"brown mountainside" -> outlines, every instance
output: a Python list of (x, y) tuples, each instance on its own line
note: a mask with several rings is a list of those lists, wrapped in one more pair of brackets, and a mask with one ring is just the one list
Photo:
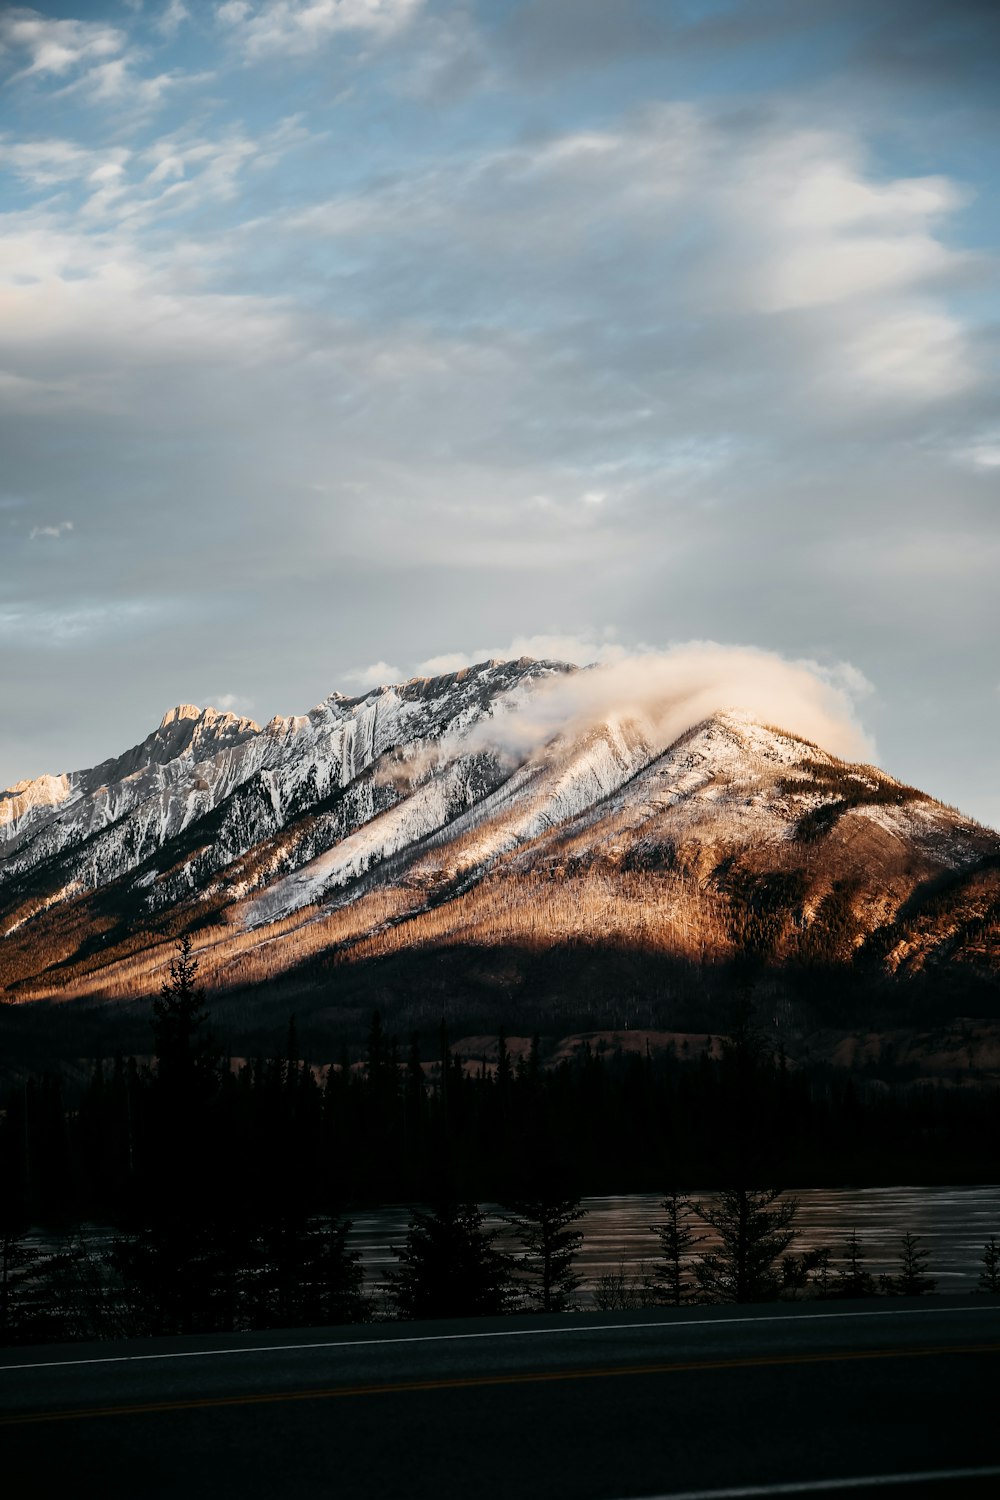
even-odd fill
[[(131, 797), (129, 777), (150, 784), (149, 756), (122, 759), (124, 787), (91, 787), (79, 798), (84, 831), (77, 841), (55, 828), (50, 809), (34, 815), (38, 858), (24, 830), (0, 867), (0, 982), (11, 1001), (132, 1001), (154, 993), (177, 934), (192, 930), (205, 977), (230, 1027), (252, 1033), (292, 1009), (319, 1037), (356, 1031), (376, 1004), (401, 1028), (434, 1026), (443, 1014), (459, 1029), (565, 1032), (625, 1026), (717, 1033), (734, 993), (747, 994), (789, 1038), (827, 1037), (831, 1056), (846, 1035), (934, 1027), (960, 1016), (995, 1020), (1000, 926), (1000, 837), (874, 767), (846, 764), (793, 734), (733, 713), (717, 713), (663, 749), (646, 720), (618, 718), (558, 736), (518, 758), (494, 748), (480, 731), (534, 675), (564, 670), (554, 663), (487, 664), (405, 695), (405, 688), (331, 703), (326, 719), (280, 721), (280, 727), (209, 722), (155, 777), (156, 835), (148, 797)], [(170, 794), (193, 797), (194, 812), (168, 805)], [(215, 801), (188, 785), (219, 787)], [(98, 828), (93, 797), (106, 799)]]

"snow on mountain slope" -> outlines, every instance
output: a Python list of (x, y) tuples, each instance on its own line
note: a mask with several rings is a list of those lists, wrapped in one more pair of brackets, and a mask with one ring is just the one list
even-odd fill
[(650, 740), (637, 725), (609, 724), (597, 728), (580, 743), (557, 741), (534, 754), (512, 772), (502, 756), (485, 752), (446, 761), (401, 801), (380, 812), (351, 834), (275, 883), (244, 909), (244, 920), (253, 925), (287, 915), (330, 895), (400, 851), (443, 846), (449, 851), (446, 863), (430, 854), (410, 868), (410, 879), (437, 877), (445, 866), (449, 879), (466, 874), (602, 798), (649, 760)]
[[(425, 890), (425, 900), (439, 907), (444, 882), (455, 910), (454, 933), (467, 930), (457, 898), (485, 879), (508, 914), (538, 901), (534, 880), (545, 869), (566, 880), (568, 871), (600, 866), (609, 872), (683, 865), (703, 881), (719, 882), (715, 872), (736, 861), (746, 871), (813, 866), (813, 877), (802, 885), (803, 911), (814, 912), (838, 881), (852, 881), (869, 864), (875, 872), (873, 893), (858, 899), (873, 921), (904, 899), (917, 872), (926, 876), (973, 861), (995, 842), (988, 834), (872, 767), (850, 767), (794, 734), (760, 725), (746, 714), (726, 712), (697, 725), (661, 753), (654, 724), (637, 718), (608, 720), (576, 735), (557, 736), (465, 808), (447, 789), (460, 775), (461, 761), (431, 770), (418, 790), (240, 906), (239, 919), (249, 929), (313, 906), (319, 916), (373, 889)], [(810, 817), (838, 808), (839, 829), (819, 859), (810, 841)]]
[[(462, 672), (385, 687), (351, 699), (335, 693), (305, 716), (274, 719), (267, 725), (185, 705), (173, 710), (140, 746), (89, 771), (22, 784), (0, 796), (0, 934), (10, 939), (0, 956), (0, 985), (23, 985), (45, 970), (55, 993), (64, 982), (84, 993), (156, 982), (158, 944), (181, 924), (203, 933), (205, 961), (222, 983), (253, 983), (330, 947), (371, 956), (423, 945), (610, 941), (702, 962), (729, 961), (745, 942), (771, 962), (846, 961), (878, 931), (902, 924), (892, 963), (904, 969), (919, 934), (933, 964), (942, 944), (963, 944), (965, 906), (982, 926), (1000, 853), (998, 837), (871, 766), (846, 764), (808, 741), (739, 712), (719, 711), (668, 743), (653, 709), (604, 712), (587, 725), (578, 721), (517, 752), (505, 718), (536, 707), (547, 682), (575, 668), (522, 660), (483, 663)], [(956, 882), (933, 921), (912, 916), (950, 871)]]
[(827, 788), (815, 781), (816, 772), (858, 786), (858, 795), (872, 798), (849, 810), (851, 816), (879, 825), (952, 867), (973, 856), (982, 844), (983, 831), (873, 767), (848, 767), (816, 746), (786, 731), (765, 727), (745, 713), (723, 712), (694, 727), (647, 765), (626, 786), (608, 796), (599, 808), (587, 809), (552, 832), (530, 855), (540, 854), (546, 844), (558, 844), (562, 852), (618, 854), (637, 844), (653, 849), (665, 840), (672, 845), (684, 840), (756, 850), (795, 840), (803, 816), (830, 796)]
[(159, 799), (165, 829), (184, 825), (180, 809), (189, 789), (219, 795), (228, 775), (230, 782), (240, 761), (237, 752), (262, 732), (252, 720), (182, 705), (166, 713), (158, 729), (123, 756), (109, 760), (92, 769), (58, 777), (43, 777), (0, 794), (0, 881), (25, 870), (145, 806), (148, 810)]
[[(166, 714), (158, 730), (125, 755), (87, 771), (20, 785), (0, 795), (0, 900), (27, 881), (70, 895), (117, 880), (189, 829), (198, 854), (195, 865), (186, 864), (163, 895), (175, 899), (281, 828), (292, 818), (351, 787), (392, 750), (418, 758), (422, 747), (458, 740), (494, 713), (512, 712), (533, 681), (570, 669), (553, 664), (523, 660), (509, 663), (491, 661), (447, 676), (380, 688), (354, 699), (335, 693), (305, 716), (274, 719), (263, 729), (251, 720), (183, 705)], [(399, 797), (389, 780), (354, 800), (353, 817), (334, 831), (341, 839)], [(213, 822), (199, 841), (199, 827), (211, 816)]]

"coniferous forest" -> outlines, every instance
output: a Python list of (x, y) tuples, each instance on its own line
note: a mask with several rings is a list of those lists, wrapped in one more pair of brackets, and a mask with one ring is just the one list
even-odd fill
[[(572, 1267), (580, 1194), (665, 1192), (658, 1255), (646, 1284), (598, 1287), (597, 1306), (691, 1300), (757, 1300), (806, 1283), (833, 1285), (829, 1256), (808, 1264), (793, 1255), (794, 1197), (778, 1199), (770, 1186), (990, 1181), (1000, 1158), (1000, 1091), (874, 1086), (839, 1070), (791, 1068), (757, 1028), (750, 1004), (734, 1006), (721, 1047), (693, 1056), (583, 1053), (545, 1068), (537, 1045), (515, 1065), (501, 1035), (495, 1064), (474, 1067), (452, 1055), (446, 1030), (432, 1038), (387, 1036), (376, 1012), (362, 1057), (345, 1054), (325, 1068), (301, 1058), (292, 1019), (284, 1054), (233, 1064), (219, 1055), (189, 942), (180, 943), (152, 1017), (154, 1062), (96, 1061), (88, 1085), (72, 1091), (54, 1075), (35, 1078), (8, 1093), (0, 1120), (0, 1333), (6, 1340), (313, 1326), (383, 1315), (423, 1316), (569, 1307), (578, 1282)], [(395, 1278), (376, 1305), (345, 1239), (352, 1208), (389, 1203), (417, 1204)], [(523, 1251), (516, 1266), (483, 1223), (481, 1202), (504, 1204)], [(869, 1291), (857, 1243), (834, 1278), (839, 1290)], [(920, 1245), (903, 1246), (899, 1284), (924, 1291)], [(726, 1190), (716, 1210), (697, 1213), (685, 1195), (706, 1185)], [(111, 1225), (111, 1238), (95, 1257), (80, 1225)], [(40, 1267), (29, 1229), (56, 1247)], [(715, 1249), (697, 1254), (708, 1230)]]

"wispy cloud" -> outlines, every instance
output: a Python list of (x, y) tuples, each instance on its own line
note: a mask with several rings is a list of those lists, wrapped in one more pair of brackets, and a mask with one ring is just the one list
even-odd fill
[[(52, 97), (57, 100), (78, 97), (93, 105), (130, 113), (135, 120), (161, 107), (172, 90), (202, 81), (210, 75), (173, 70), (146, 72), (149, 50), (121, 27), (93, 21), (53, 18), (19, 6), (0, 13), (0, 60), (7, 55), (17, 68), (8, 82), (32, 80), (39, 84), (58, 83)], [(165, 39), (172, 37), (188, 12), (178, 0), (172, 0), (153, 28)]]
[(221, 694), (209, 695), (209, 700), (213, 705), (224, 711), (234, 712), (238, 714), (247, 714), (254, 706), (254, 700), (242, 694), (227, 692)]
[(41, 538), (58, 538), (74, 529), (73, 522), (68, 520), (53, 524), (49, 524), (32, 527), (29, 534), (29, 541), (34, 541)]
[(23, 60), (23, 65), (16, 77), (45, 76), (63, 77), (82, 67), (89, 67), (121, 52), (127, 41), (126, 33), (118, 27), (99, 22), (53, 18), (26, 7), (13, 7), (0, 12), (0, 50)]
[(1000, 468), (1000, 436), (983, 439), (960, 451), (958, 456), (973, 467), (982, 470), (991, 470)]
[(173, 37), (184, 22), (190, 19), (191, 12), (183, 0), (169, 0), (155, 21), (156, 29), (165, 36)]
[(248, 0), (226, 0), (216, 8), (216, 18), (250, 61), (281, 54), (305, 56), (339, 33), (352, 32), (384, 38), (398, 31), (412, 20), (423, 4), (423, 0), (266, 0), (262, 3), (252, 3)]
[[(645, 0), (236, 0), (200, 8), (190, 0), (96, 1), (49, 16), (27, 5), (0, 7), (0, 74), (8, 84), (0, 149), (0, 438), (5, 486), (26, 508), (0, 517), (18, 567), (17, 700), (48, 714), (38, 682), (69, 695), (102, 672), (122, 725), (148, 685), (150, 706), (198, 693), (177, 663), (212, 655), (210, 682), (245, 690), (270, 713), (317, 701), (353, 669), (371, 680), (455, 668), (471, 656), (525, 654), (610, 663), (652, 639), (753, 639), (793, 657), (855, 661), (884, 688), (870, 709), (889, 759), (907, 778), (962, 801), (957, 769), (983, 759), (980, 680), (994, 681), (997, 450), (994, 47), (1000, 12), (973, 0), (943, 8), (900, 0), (735, 0), (722, 6), (654, 5)], [(101, 633), (100, 664), (87, 657), (98, 608), (139, 598), (154, 608), (139, 632), (128, 614)], [(33, 520), (54, 526), (72, 515), (76, 533), (26, 539)], [(163, 625), (163, 652), (133, 654), (133, 639)], [(918, 706), (948, 691), (950, 709), (921, 720)], [(13, 587), (0, 566), (8, 636)], [(206, 600), (219, 624), (204, 644)]]
[(344, 679), (348, 684), (364, 689), (397, 683), (403, 680), (405, 675), (399, 668), (381, 660), (365, 667), (348, 670), (344, 675)]
[(118, 632), (149, 626), (160, 612), (147, 600), (121, 600), (107, 603), (81, 603), (61, 608), (40, 608), (32, 606), (0, 605), (0, 639), (40, 648), (66, 648), (100, 639), (113, 639)]

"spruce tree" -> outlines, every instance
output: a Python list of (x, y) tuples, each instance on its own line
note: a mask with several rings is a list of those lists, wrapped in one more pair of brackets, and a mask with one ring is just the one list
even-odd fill
[(665, 1194), (661, 1205), (664, 1215), (663, 1221), (650, 1226), (650, 1230), (660, 1239), (661, 1257), (645, 1279), (645, 1289), (654, 1303), (679, 1306), (694, 1299), (698, 1284), (688, 1275), (691, 1252), (696, 1245), (704, 1242), (705, 1236), (694, 1234), (691, 1220), (695, 1211), (691, 1203), (676, 1190), (672, 1189)]
[(1000, 1292), (1000, 1245), (995, 1237), (991, 1237), (984, 1247), (981, 1263), (981, 1272), (978, 1284), (980, 1290), (995, 1293)]
[(798, 1207), (795, 1198), (780, 1202), (781, 1190), (736, 1188), (723, 1191), (715, 1208), (693, 1205), (699, 1217), (717, 1233), (719, 1249), (704, 1256), (694, 1269), (701, 1298), (709, 1302), (744, 1303), (772, 1300), (779, 1293), (781, 1282), (776, 1266), (795, 1237), (794, 1225)]
[(866, 1268), (863, 1253), (863, 1243), (859, 1240), (856, 1228), (852, 1230), (845, 1243), (845, 1257), (843, 1265), (838, 1270), (835, 1282), (835, 1295), (847, 1298), (860, 1298), (875, 1295), (875, 1280)]
[(184, 934), (177, 944), (175, 953), (169, 964), (169, 976), (161, 986), (160, 995), (153, 1002), (153, 1026), (159, 1088), (172, 1104), (183, 1108), (195, 1106), (211, 1094), (218, 1080), (218, 1067), (208, 1023), (204, 992), (197, 982), (199, 962), (193, 953), (191, 934)]
[(394, 1248), (399, 1260), (399, 1270), (390, 1276), (389, 1295), (401, 1319), (477, 1316), (504, 1313), (510, 1305), (514, 1294), (511, 1259), (496, 1249), (497, 1231), (485, 1230), (483, 1214), (475, 1204), (443, 1202), (428, 1212), (414, 1210), (404, 1246)]
[(231, 1325), (238, 1254), (231, 1242), (230, 1225), (220, 1223), (220, 1137), (212, 1106), (222, 1080), (190, 933), (178, 942), (159, 996), (153, 1003), (153, 1025), (157, 1065), (149, 1119), (148, 1160), (141, 1165), (140, 1227), (134, 1234), (120, 1237), (111, 1250), (111, 1261), (127, 1285), (136, 1324), (153, 1333), (214, 1331)]
[(302, 1201), (276, 1213), (260, 1224), (250, 1246), (249, 1263), (243, 1268), (238, 1303), (238, 1316), (242, 1323), (253, 1328), (315, 1327), (364, 1321), (368, 1310), (362, 1293), (363, 1275), (358, 1252), (346, 1248), (351, 1221), (335, 1215), (312, 1217)]
[(921, 1248), (921, 1238), (907, 1231), (901, 1240), (898, 1261), (898, 1275), (886, 1279), (886, 1288), (893, 1294), (903, 1296), (919, 1296), (933, 1291), (937, 1284), (936, 1280), (926, 1275), (926, 1269), (929, 1253)]
[(573, 1270), (573, 1262), (582, 1239), (582, 1233), (570, 1227), (585, 1215), (578, 1197), (542, 1195), (512, 1201), (506, 1205), (510, 1222), (526, 1253), (526, 1260), (520, 1262), (518, 1280), (530, 1305), (544, 1312), (561, 1312), (570, 1307), (581, 1279)]
[(351, 1220), (334, 1215), (308, 1220), (300, 1240), (297, 1269), (298, 1275), (298, 1293), (294, 1306), (294, 1322), (301, 1326), (331, 1326), (364, 1321), (368, 1315), (368, 1305), (363, 1295), (363, 1274), (359, 1252), (347, 1248), (347, 1239), (352, 1225)]

